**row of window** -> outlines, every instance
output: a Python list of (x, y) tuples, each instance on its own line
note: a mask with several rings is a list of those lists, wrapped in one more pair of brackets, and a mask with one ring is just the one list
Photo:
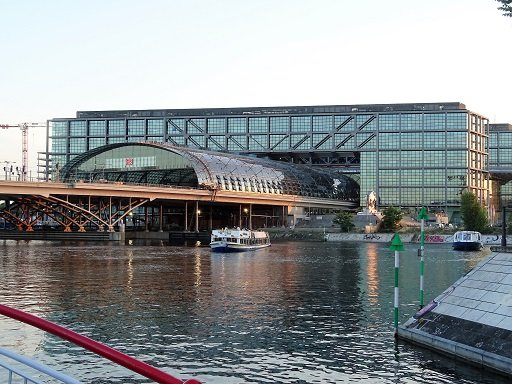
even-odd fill
[(378, 129), (382, 131), (433, 130), (464, 130), (467, 126), (467, 113), (438, 113), (436, 114), (351, 115), (310, 116), (288, 116), (252, 117), (169, 119), (90, 120), (52, 121), (52, 137), (73, 136), (159, 135), (176, 133), (201, 134), (253, 133), (324, 132), (339, 132), (374, 131)]
[(443, 207), (447, 205), (460, 205), (460, 197), (465, 188), (452, 188), (424, 187), (412, 187), (408, 188), (404, 187), (398, 190), (394, 187), (381, 187), (379, 190), (379, 201), (381, 206), (416, 206), (419, 204), (430, 206), (436, 206)]

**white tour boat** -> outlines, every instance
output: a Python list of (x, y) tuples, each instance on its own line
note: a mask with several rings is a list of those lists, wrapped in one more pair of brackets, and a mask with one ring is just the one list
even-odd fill
[(268, 232), (262, 231), (243, 229), (238, 228), (233, 229), (223, 228), (225, 229), (212, 230), (210, 247), (213, 252), (234, 252), (249, 251), (267, 247), (271, 245)]
[(454, 234), (453, 241), (453, 250), (470, 251), (475, 251), (479, 250), (483, 247), (482, 236), (480, 232), (474, 231), (459, 231)]

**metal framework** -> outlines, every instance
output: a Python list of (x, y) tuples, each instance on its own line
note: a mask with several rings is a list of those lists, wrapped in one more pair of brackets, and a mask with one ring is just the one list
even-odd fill
[(145, 143), (121, 143), (102, 146), (76, 157), (63, 168), (59, 176), (63, 181), (86, 180), (102, 180), (114, 182), (146, 183), (164, 185), (199, 187), (207, 189), (257, 193), (283, 194), (355, 201), (359, 201), (359, 186), (352, 178), (324, 169), (319, 169), (293, 164), (246, 156), (179, 147), (166, 143)]
[(7, 206), (0, 210), (0, 217), (16, 226), (17, 230), (31, 232), (36, 225), (45, 225), (44, 223), (52, 222), (62, 227), (64, 232), (71, 232), (73, 227), (77, 228), (78, 232), (86, 232), (86, 228), (93, 228), (101, 232), (105, 229), (109, 232), (113, 232), (115, 227), (126, 217), (137, 208), (148, 202), (150, 198), (118, 198), (108, 197), (107, 199), (90, 197), (84, 198), (80, 196), (60, 198), (55, 196), (35, 196), (31, 197), (16, 197)]

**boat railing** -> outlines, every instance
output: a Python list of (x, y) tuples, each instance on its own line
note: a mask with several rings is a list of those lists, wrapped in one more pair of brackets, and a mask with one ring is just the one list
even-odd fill
[[(154, 367), (103, 344), (49, 321), (23, 311), (0, 304), (0, 314), (35, 327), (71, 342), (77, 345), (109, 360), (158, 383), (165, 384), (200, 384), (200, 382), (194, 379), (189, 379), (184, 381)], [(17, 358), (13, 358), (20, 363), (33, 368), (38, 367), (36, 370), (49, 375), (48, 372), (59, 373), (36, 362), (32, 362), (28, 359), (24, 363), (25, 358), (6, 350), (6, 354)], [(42, 382), (23, 376), (19, 370), (7, 364), (4, 364), (8, 366), (9, 376), (13, 377), (17, 375), (22, 378), (24, 383), (42, 383)], [(64, 381), (60, 379), (62, 383), (79, 383), (79, 381)], [(13, 382), (12, 377), (8, 383)], [(64, 374), (62, 378), (68, 377)]]
[[(79, 381), (63, 373), (57, 371), (47, 366), (29, 358), (17, 354), (4, 348), (0, 348), (0, 355), (10, 359), (16, 362), (23, 367), (28, 367), (35, 373), (40, 373), (59, 381), (60, 382), (66, 384), (80, 384)], [(0, 361), (0, 368), (3, 368), (3, 372), (0, 378), (3, 383), (10, 384), (19, 383), (21, 381), (27, 384), (44, 384), (44, 382), (36, 378), (15, 366), (4, 361)]]

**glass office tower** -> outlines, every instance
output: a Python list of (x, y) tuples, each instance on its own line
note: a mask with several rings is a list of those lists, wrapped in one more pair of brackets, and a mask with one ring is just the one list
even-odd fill
[(175, 145), (263, 157), (276, 160), (333, 168), (343, 173), (352, 174), (360, 183), (361, 206), (365, 206), (367, 192), (376, 191), (379, 207), (392, 206), (417, 208), (423, 205), (449, 213), (459, 206), (461, 191), (468, 190), (477, 195), (483, 204), (489, 204), (488, 142), (489, 126), (487, 118), (468, 110), (462, 103), (422, 103), (416, 104), (393, 104), (243, 108), (134, 110), (106, 111), (79, 111), (75, 118), (54, 118), (48, 133), (48, 164), (49, 174), (83, 152), (111, 143), (149, 141), (170, 143)]

